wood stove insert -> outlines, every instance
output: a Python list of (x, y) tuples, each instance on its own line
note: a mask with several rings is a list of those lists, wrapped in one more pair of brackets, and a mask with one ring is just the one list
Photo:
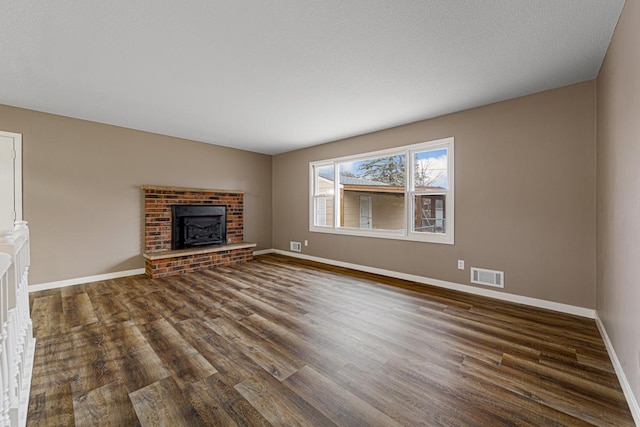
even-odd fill
[(222, 245), (226, 244), (226, 205), (172, 205), (172, 233), (171, 248), (172, 250), (215, 245)]

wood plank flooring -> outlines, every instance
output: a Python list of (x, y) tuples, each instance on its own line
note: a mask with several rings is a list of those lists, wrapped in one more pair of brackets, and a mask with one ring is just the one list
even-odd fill
[(594, 321), (577, 317), (274, 255), (264, 255), (250, 263), (161, 279), (137, 276), (30, 294), (37, 343), (28, 417), (29, 426), (199, 426), (267, 425), (282, 426), (402, 426), (521, 426), (633, 426), (633, 420)]

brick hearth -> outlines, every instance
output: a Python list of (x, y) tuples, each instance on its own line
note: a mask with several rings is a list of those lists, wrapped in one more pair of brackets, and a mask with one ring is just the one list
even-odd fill
[[(143, 186), (145, 219), (145, 242), (146, 274), (153, 278), (182, 274), (203, 269), (250, 261), (253, 257), (253, 248), (257, 245), (244, 242), (243, 227), (244, 193), (240, 191), (214, 190), (151, 186)], [(171, 206), (176, 204), (203, 205), (226, 205), (227, 245), (174, 251), (171, 250)]]

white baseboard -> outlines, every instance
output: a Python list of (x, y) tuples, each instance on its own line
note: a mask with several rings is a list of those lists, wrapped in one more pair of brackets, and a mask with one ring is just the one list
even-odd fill
[(82, 284), (106, 280), (137, 275), (146, 273), (144, 268), (123, 271), (98, 275), (77, 278), (58, 281), (38, 284), (28, 286), (29, 293), (39, 291), (53, 289)]
[(258, 250), (253, 252), (254, 257), (255, 256), (269, 254), (274, 252), (274, 250), (272, 249), (266, 249), (264, 250)]
[(463, 292), (497, 299), (565, 313), (595, 319), (595, 310), (577, 306), (560, 303), (529, 297), (470, 286), (442, 280), (377, 268), (323, 258), (282, 250), (274, 249), (272, 253), (303, 259), (356, 270), (407, 280)]
[(605, 328), (596, 310), (595, 316), (595, 320), (613, 365), (633, 417), (637, 426), (640, 426), (640, 407), (635, 397), (612, 344), (609, 338)]
[[(260, 255), (274, 253), (351, 269), (397, 278), (483, 296), (561, 312), (594, 319), (596, 310), (575, 306), (491, 290), (436, 279), (356, 264), (275, 249), (264, 250), (254, 251), (254, 255)], [(29, 286), (29, 292), (33, 292), (64, 287), (136, 275), (145, 273), (144, 268), (124, 271), (39, 284)]]
[[(80, 284), (84, 284), (99, 281), (125, 277), (142, 274), (145, 274), (145, 268), (139, 268), (141, 269), (136, 269), (112, 273), (77, 278), (31, 285), (28, 288), (30, 293), (45, 290), (60, 288), (68, 286), (72, 286)], [(266, 250), (253, 251), (254, 256), (273, 253), (273, 249), (266, 249)]]

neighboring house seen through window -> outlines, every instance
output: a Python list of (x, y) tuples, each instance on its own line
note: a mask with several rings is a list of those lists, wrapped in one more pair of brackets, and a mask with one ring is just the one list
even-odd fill
[(454, 172), (454, 138), (440, 140), (358, 155), (310, 163), (311, 190), (310, 195), (310, 231), (454, 244), (454, 239)]

